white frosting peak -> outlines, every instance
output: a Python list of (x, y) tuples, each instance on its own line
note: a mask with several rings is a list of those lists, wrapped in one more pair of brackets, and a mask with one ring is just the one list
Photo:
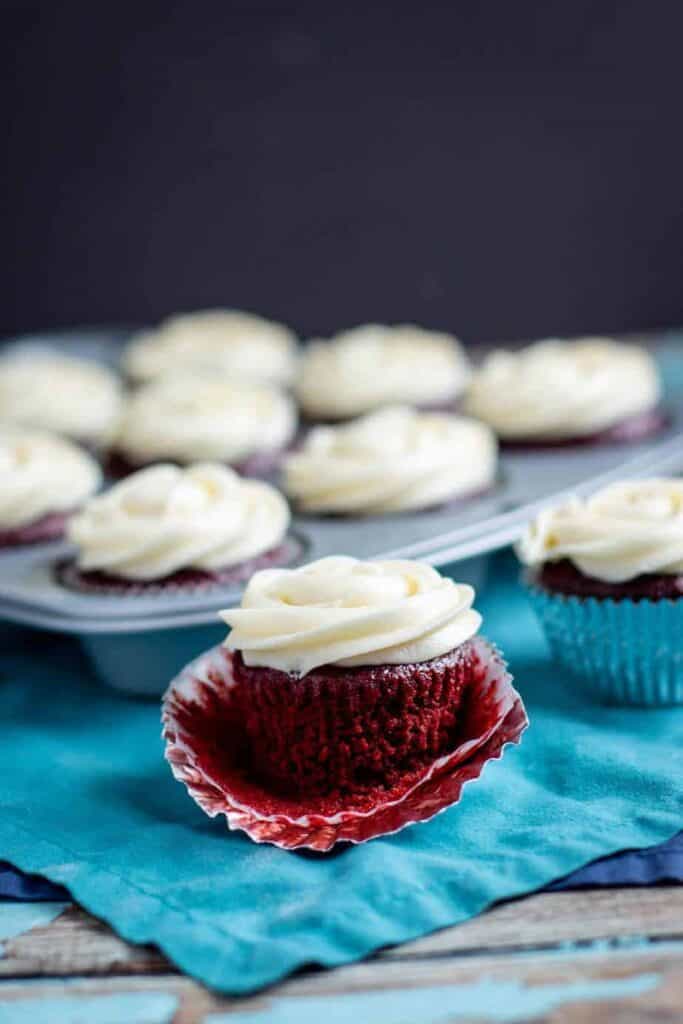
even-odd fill
[(407, 561), (363, 562), (348, 556), (328, 557), (294, 570), (264, 570), (254, 575), (244, 593), (241, 607), (220, 612), (225, 622), (232, 627), (227, 645), (240, 651), (246, 663), (301, 674), (326, 664), (354, 667), (363, 665), (404, 664), (427, 661), (448, 653), (475, 635), (482, 619), (471, 607), (475, 594), (472, 588), (441, 576), (436, 569), (422, 563)]
[(683, 574), (683, 479), (654, 478), (628, 481), (611, 485), (584, 501), (574, 498), (560, 507), (544, 510), (527, 529), (517, 548), (520, 559), (531, 567), (550, 561), (568, 559), (585, 575), (610, 583), (622, 583), (644, 574)]
[(99, 487), (101, 480), (100, 470), (94, 459), (73, 443), (61, 437), (24, 429), (3, 426), (0, 430), (0, 529), (12, 529), (33, 523), (52, 513), (73, 511)]
[(593, 434), (655, 407), (661, 393), (656, 365), (650, 355), (641, 347), (604, 338), (583, 338), (573, 341), (550, 339), (537, 342), (518, 351), (496, 351), (489, 356), (473, 377), (465, 402), (466, 411), (491, 425), (500, 437), (508, 440), (573, 438)]
[(496, 476), (496, 439), (489, 427), (473, 420), (444, 413), (422, 413), (406, 405), (382, 409), (347, 424), (313, 428), (300, 450), (288, 457), (285, 466), (285, 489), (304, 510), (321, 512), (373, 514), (426, 508), (489, 487)]
[(118, 378), (108, 368), (91, 361), (78, 359), (45, 349), (11, 353), (0, 360), (0, 419), (43, 430), (52, 431), (86, 442), (101, 444), (107, 441), (115, 428), (121, 406), (122, 392)]
[(246, 312), (226, 309), (212, 309), (171, 316), (155, 329), (139, 333), (131, 341), (124, 356), (124, 370), (136, 380), (149, 380), (174, 369), (208, 369), (280, 383), (287, 383), (293, 376), (296, 359), (296, 337), (286, 326)]
[(411, 325), (388, 326), (369, 324), (339, 334), (327, 341), (315, 340), (310, 343), (302, 359), (296, 391), (301, 405), (308, 417), (333, 420), (350, 418), (388, 404), (434, 405), (453, 400), (462, 392), (469, 378), (469, 364), (460, 343), (451, 335), (427, 330)]
[(153, 580), (169, 575), (183, 568), (218, 570), (238, 564), (274, 548), (284, 539), (289, 523), (289, 512), (286, 501), (275, 488), (263, 482), (242, 478), (224, 465), (197, 464), (185, 469), (172, 465), (161, 464), (137, 472), (92, 501), (70, 522), (69, 537), (79, 547), (78, 564), (82, 570), (98, 570), (130, 580)]
[(199, 374), (174, 373), (159, 379), (139, 389), (128, 401), (123, 414), (115, 446), (133, 461), (139, 463), (167, 459), (187, 463), (200, 460), (213, 460), (237, 463), (255, 453), (280, 449), (289, 442), (296, 428), (296, 414), (291, 398), (270, 385)]

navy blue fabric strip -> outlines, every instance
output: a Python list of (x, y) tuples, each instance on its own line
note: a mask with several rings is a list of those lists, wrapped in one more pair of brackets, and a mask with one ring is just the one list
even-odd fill
[[(591, 863), (548, 886), (549, 891), (558, 891), (601, 886), (647, 886), (665, 883), (683, 883), (683, 831), (665, 843), (645, 849), (621, 852)], [(66, 890), (38, 876), (24, 874), (5, 862), (0, 862), (0, 899), (35, 901), (64, 900), (70, 898)]]

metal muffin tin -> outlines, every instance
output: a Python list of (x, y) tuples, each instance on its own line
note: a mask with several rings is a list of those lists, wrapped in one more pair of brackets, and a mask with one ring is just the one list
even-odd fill
[[(420, 513), (353, 518), (294, 515), (291, 532), (302, 548), (295, 564), (342, 552), (361, 558), (417, 558), (438, 566), (448, 565), (461, 578), (480, 584), (485, 565), (481, 557), (516, 540), (528, 520), (544, 505), (553, 504), (572, 493), (585, 495), (617, 479), (683, 470), (683, 335), (670, 332), (646, 339), (660, 365), (664, 384), (664, 404), (671, 419), (666, 430), (650, 441), (631, 445), (607, 445), (501, 452), (498, 485), (485, 495), (448, 507)], [(0, 554), (0, 620), (77, 635), (99, 673), (108, 684), (135, 694), (159, 695), (178, 669), (202, 649), (219, 641), (226, 631), (216, 615), (219, 609), (239, 603), (243, 587), (216, 587), (209, 590), (104, 596), (79, 593), (64, 586), (55, 574), (57, 565), (72, 554), (67, 543), (53, 543)], [(62, 350), (112, 362), (112, 355), (127, 336), (124, 331), (86, 330), (20, 340), (21, 348), (59, 344)]]

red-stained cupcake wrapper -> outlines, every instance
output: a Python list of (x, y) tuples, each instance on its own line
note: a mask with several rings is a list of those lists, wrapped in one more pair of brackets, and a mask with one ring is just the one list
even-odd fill
[(477, 661), (466, 697), (461, 730), (452, 750), (419, 769), (406, 773), (390, 790), (382, 789), (360, 795), (294, 798), (276, 795), (249, 778), (242, 758), (245, 742), (243, 723), (234, 692), (233, 653), (222, 647), (213, 648), (187, 666), (171, 684), (164, 697), (162, 715), (165, 755), (177, 780), (183, 783), (196, 803), (211, 817), (224, 813), (229, 830), (243, 830), (254, 842), (267, 842), (288, 850), (304, 847), (323, 852), (340, 842), (359, 843), (429, 819), (459, 801), (464, 783), (479, 777), (487, 761), (500, 758), (507, 743), (518, 743), (528, 721), (524, 707), (500, 654), (485, 639), (477, 637), (472, 641)]
[(62, 538), (70, 514), (58, 512), (46, 515), (31, 523), (11, 529), (0, 530), (0, 548), (15, 547), (51, 542)]
[(138, 597), (143, 596), (200, 594), (217, 587), (237, 586), (248, 581), (255, 572), (264, 569), (292, 565), (301, 557), (304, 546), (294, 535), (289, 535), (281, 545), (234, 566), (215, 571), (181, 570), (165, 578), (147, 581), (128, 580), (101, 572), (85, 572), (79, 569), (75, 561), (65, 561), (56, 568), (58, 581), (65, 587), (74, 591), (102, 596)]

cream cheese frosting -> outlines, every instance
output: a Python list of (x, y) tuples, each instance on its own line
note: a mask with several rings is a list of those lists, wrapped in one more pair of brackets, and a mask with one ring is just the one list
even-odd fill
[(211, 309), (191, 313), (174, 315), (161, 323), (157, 328), (138, 333), (131, 341), (124, 355), (123, 368), (131, 378), (142, 381), (152, 379), (174, 369), (204, 369), (222, 371), (240, 376), (247, 376), (282, 384), (290, 381), (294, 372), (297, 355), (297, 346), (295, 334), (283, 325), (250, 313), (227, 309)]
[(489, 427), (474, 420), (444, 413), (422, 413), (406, 405), (385, 408), (344, 425), (318, 427), (311, 430), (301, 449), (287, 458), (284, 471), (284, 488), (302, 510), (329, 513), (379, 514), (427, 508), (464, 495), (472, 494), (491, 486), (496, 474), (497, 446), (495, 436)]
[(19, 528), (38, 521), (47, 515), (59, 512), (71, 512), (96, 491), (101, 483), (101, 473), (96, 461), (76, 445), (61, 437), (31, 430), (1, 426), (0, 431), (0, 529), (5, 530)]
[(683, 574), (683, 479), (652, 478), (617, 483), (597, 492), (587, 500), (574, 498), (559, 507), (543, 510), (525, 532), (517, 547), (519, 558), (528, 566), (541, 566), (544, 562), (568, 559), (585, 575), (610, 583), (622, 583), (644, 574)]
[(263, 482), (242, 478), (224, 465), (198, 464), (183, 469), (173, 465), (160, 464), (135, 473), (88, 503), (81, 513), (70, 521), (69, 538), (78, 548), (78, 567), (85, 571), (97, 570), (130, 580), (152, 580), (164, 577), (182, 569), (218, 570), (236, 565), (276, 547), (286, 535), (290, 518), (287, 503), (275, 488)]
[(368, 324), (341, 333), (329, 340), (316, 339), (309, 344), (302, 357), (296, 391), (299, 402), (308, 417), (329, 420), (352, 418), (387, 404), (435, 405), (453, 400), (461, 394), (469, 379), (469, 364), (461, 345), (453, 335), (428, 330), (412, 325), (389, 326)]
[(188, 463), (195, 461), (212, 460), (237, 463), (256, 453), (278, 450), (288, 443), (296, 430), (296, 412), (292, 400), (279, 389), (261, 383), (230, 380), (220, 376), (176, 374), (168, 375), (141, 388), (130, 397), (124, 409), (114, 447), (134, 462), (141, 463), (167, 459)]
[(656, 364), (643, 348), (606, 338), (588, 337), (576, 340), (546, 339), (515, 352), (501, 350), (492, 353), (474, 374), (465, 401), (465, 411), (491, 425), (500, 437), (507, 440), (542, 439), (554, 440), (577, 438), (597, 433), (620, 422), (653, 409), (660, 398), (660, 385)]
[(115, 428), (122, 402), (122, 389), (117, 376), (109, 369), (94, 362), (63, 355), (46, 349), (11, 353), (0, 360), (0, 420), (17, 423), (27, 426), (62, 434), (81, 441), (102, 444), (106, 442)]
[(244, 593), (240, 608), (224, 610), (219, 614), (232, 629), (226, 642), (229, 647), (240, 651), (247, 665), (268, 667), (300, 675), (320, 666), (330, 664), (348, 667), (383, 664), (409, 664), (426, 661), (447, 654), (473, 636), (481, 625), (481, 617), (472, 607), (475, 592), (470, 586), (454, 582), (426, 564), (412, 561), (386, 561), (364, 562), (344, 555), (325, 558), (296, 569), (262, 570), (253, 576)]

